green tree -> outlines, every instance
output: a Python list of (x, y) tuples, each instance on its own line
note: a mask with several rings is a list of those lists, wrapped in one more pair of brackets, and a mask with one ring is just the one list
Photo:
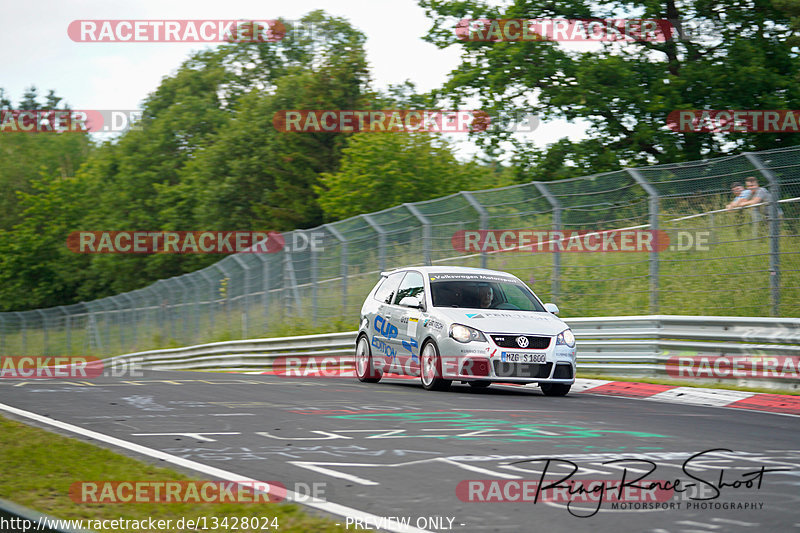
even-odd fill
[[(22, 208), (19, 202), (19, 193), (30, 193), (34, 191), (32, 183), (44, 176), (58, 175), (64, 178), (73, 176), (84, 160), (88, 157), (91, 150), (91, 142), (87, 133), (77, 132), (66, 133), (7, 131), (3, 130), (0, 134), (0, 229), (9, 230), (15, 225), (22, 222)], [(38, 101), (38, 90), (31, 86), (25, 93), (16, 109), (68, 109), (65, 105), (58, 107), (62, 99), (51, 90), (46, 98), (44, 105)], [(0, 88), (0, 110), (11, 110), (11, 102), (5, 95), (5, 91)]]
[[(280, 109), (356, 108), (368, 105), (372, 98), (368, 90), (368, 72), (363, 46), (365, 37), (341, 19), (314, 12), (305, 18), (316, 26), (312, 34), (292, 34), (279, 43), (235, 43), (193, 54), (144, 101), (141, 121), (125, 134), (92, 150), (88, 159), (74, 157), (67, 144), (47, 145), (36, 139), (38, 152), (26, 149), (32, 138), (0, 138), (0, 154), (33, 155), (23, 162), (10, 157), (0, 161), (0, 189), (10, 182), (3, 200), (20, 198), (19, 205), (3, 213), (0, 240), (0, 279), (5, 281), (2, 295), (5, 307), (16, 310), (88, 300), (138, 288), (160, 279), (195, 270), (221, 259), (216, 255), (170, 254), (77, 256), (64, 245), (69, 232), (99, 230), (292, 229), (298, 226), (318, 224), (323, 219), (312, 189), (320, 172), (337, 170), (343, 134), (287, 134), (274, 131), (271, 118)], [(41, 108), (37, 90), (28, 88), (22, 100), (27, 108)], [(58, 106), (59, 98), (51, 91), (45, 105)], [(62, 135), (49, 137), (65, 144), (71, 137)], [(5, 93), (0, 93), (0, 104), (6, 105)]]
[(448, 143), (428, 133), (364, 132), (351, 136), (343, 153), (341, 168), (337, 173), (323, 173), (320, 185), (316, 188), (321, 206), (327, 220), (337, 220), (390, 207), (404, 203), (425, 200), (457, 192), (477, 183), (475, 179), (480, 169), (466, 166), (456, 160)]
[[(273, 117), (280, 111), (304, 109), (359, 109), (371, 106), (375, 96), (368, 89), (369, 78), (364, 49), (364, 35), (338, 19), (314, 14), (310, 18), (316, 24), (319, 46), (288, 50), (294, 61), (307, 61), (306, 66), (292, 65), (275, 80), (272, 92), (253, 90), (240, 98), (235, 116), (220, 132), (213, 145), (203, 149), (187, 167), (183, 186), (188, 194), (194, 194), (195, 216), (202, 225), (229, 229), (288, 230), (319, 225), (323, 218), (314, 192), (320, 173), (336, 171), (346, 133), (303, 133), (278, 131), (273, 125)], [(334, 41), (334, 46), (327, 42), (329, 35)]]
[(69, 233), (79, 228), (81, 219), (96, 201), (85, 193), (85, 188), (78, 177), (53, 174), (30, 181), (31, 192), (18, 192), (24, 216), (23, 220), (10, 231), (0, 230), (0, 311), (12, 311), (60, 305), (74, 302), (84, 286), (90, 258), (73, 253), (66, 248), (66, 238)]
[[(796, 84), (800, 66), (797, 51), (786, 39), (797, 35), (798, 27), (791, 28), (789, 16), (767, 0), (758, 0), (747, 10), (730, 0), (711, 7), (703, 0), (646, 2), (635, 0), (596, 5), (567, 0), (545, 3), (528, 0), (513, 0), (499, 8), (479, 0), (452, 2), (418, 0), (434, 23), (426, 38), (442, 48), (459, 44), (463, 47), (463, 63), (453, 71), (438, 96), (457, 104), (477, 97), (484, 109), (497, 115), (514, 108), (537, 113), (544, 119), (584, 120), (589, 124), (586, 141), (559, 143), (540, 151), (502, 131), (477, 134), (485, 149), (497, 152), (505, 139), (516, 144), (516, 164), (530, 168), (548, 163), (550, 174), (557, 177), (578, 169), (585, 174), (629, 166), (700, 159), (709, 155), (736, 150), (756, 150), (798, 144), (800, 133), (678, 133), (665, 128), (668, 113), (682, 109), (797, 109), (800, 104), (800, 85)], [(590, 51), (570, 51), (554, 42), (462, 42), (455, 34), (456, 19), (619, 18), (620, 13), (630, 18), (665, 19), (682, 22), (680, 37), (662, 42), (642, 41), (619, 44), (607, 42)], [(689, 27), (700, 27), (701, 31), (688, 32)], [(775, 0), (782, 5), (790, 0)]]
[(800, 0), (773, 0), (772, 4), (779, 10), (784, 13), (789, 17), (791, 27), (794, 31), (794, 34), (786, 41), (793, 46), (800, 46)]

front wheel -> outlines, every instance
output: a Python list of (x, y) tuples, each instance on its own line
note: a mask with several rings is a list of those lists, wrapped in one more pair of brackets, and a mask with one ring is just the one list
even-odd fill
[(371, 350), (366, 336), (362, 335), (359, 339), (356, 348), (355, 359), (356, 375), (360, 382), (375, 383), (380, 381), (382, 374), (376, 367), (371, 354)]
[(421, 366), (420, 373), (422, 385), (426, 390), (446, 391), (450, 386), (453, 380), (447, 380), (442, 378), (442, 366), (440, 354), (434, 342), (430, 341), (423, 347), (421, 355)]
[(540, 387), (544, 395), (549, 396), (566, 396), (569, 391), (570, 391), (571, 385), (567, 384), (553, 383), (541, 383)]

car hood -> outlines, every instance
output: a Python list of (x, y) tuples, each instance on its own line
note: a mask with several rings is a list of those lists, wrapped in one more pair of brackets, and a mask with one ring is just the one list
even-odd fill
[(492, 310), (461, 308), (434, 308), (431, 316), (440, 316), (450, 322), (466, 325), (487, 333), (520, 333), (550, 335), (556, 335), (568, 328), (564, 322), (551, 313), (502, 310), (490, 309)]

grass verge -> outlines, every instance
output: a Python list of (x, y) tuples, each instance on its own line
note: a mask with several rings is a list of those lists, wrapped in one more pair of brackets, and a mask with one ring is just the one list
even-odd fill
[[(346, 531), (344, 527), (336, 526), (333, 520), (309, 515), (299, 505), (280, 503), (205, 504), (189, 503), (149, 504), (81, 504), (73, 502), (69, 495), (70, 484), (77, 481), (122, 480), (149, 481), (178, 481), (195, 479), (168, 469), (154, 466), (87, 443), (23, 424), (0, 416), (0, 493), (1, 497), (34, 510), (59, 518), (73, 520), (119, 519), (146, 520), (151, 517), (156, 520), (172, 520), (173, 529), (141, 529), (137, 531), (151, 532), (178, 531), (174, 526), (180, 518), (193, 519), (208, 517), (209, 531), (231, 531), (231, 529), (210, 529), (211, 518), (237, 517), (260, 518), (258, 529), (235, 529), (241, 532), (262, 531), (263, 517), (277, 518), (277, 531), (337, 533)], [(130, 533), (131, 529), (106, 529), (102, 531), (114, 531)]]

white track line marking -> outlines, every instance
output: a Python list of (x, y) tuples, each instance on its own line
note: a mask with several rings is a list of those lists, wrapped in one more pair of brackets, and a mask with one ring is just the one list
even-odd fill
[(190, 433), (186, 432), (184, 433), (134, 433), (130, 435), (135, 436), (185, 436), (195, 438), (202, 441), (211, 442), (216, 442), (216, 439), (209, 438), (203, 435), (238, 435), (242, 434), (238, 432), (216, 433)]
[[(231, 472), (179, 457), (157, 450), (53, 419), (31, 412), (0, 403), (0, 410), (45, 424), (125, 449), (214, 477), (229, 481), (248, 483), (263, 482)], [(382, 517), (346, 506), (301, 495), (286, 489), (286, 499), (304, 505), (347, 518), (351, 517), (375, 524), (378, 519), (382, 520), (388, 517)], [(429, 531), (417, 528), (392, 520), (386, 520), (384, 529), (396, 533), (433, 533)]]

